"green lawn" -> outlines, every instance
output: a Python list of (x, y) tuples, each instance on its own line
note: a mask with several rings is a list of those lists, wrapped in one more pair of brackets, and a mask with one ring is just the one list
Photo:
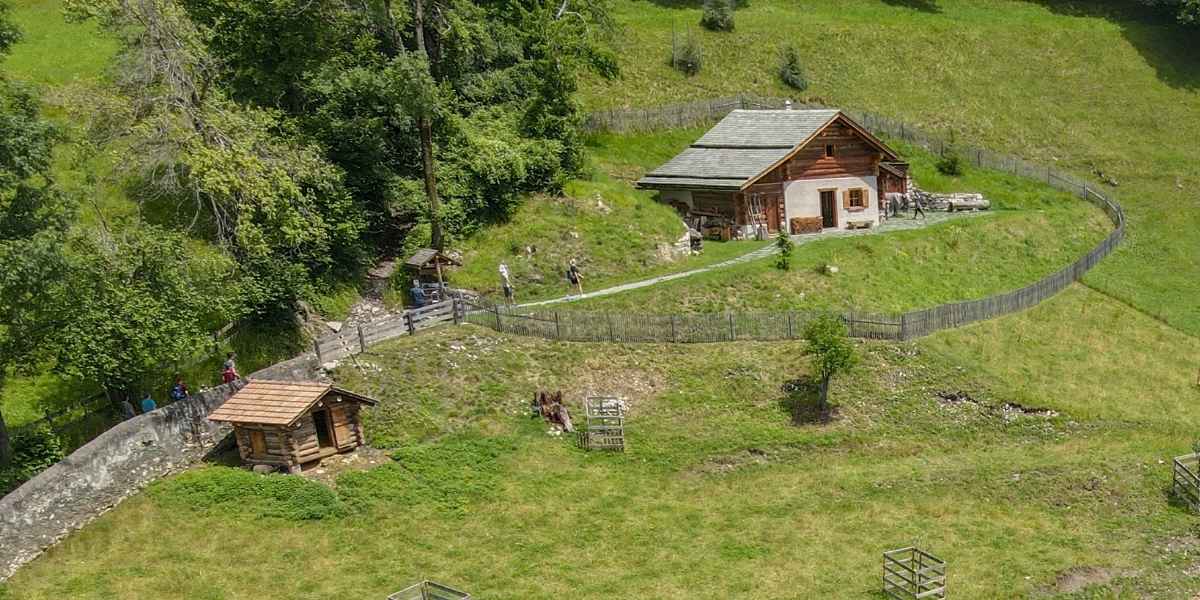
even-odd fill
[[(1089, 285), (1192, 334), (1200, 334), (1200, 195), (1200, 164), (1195, 157), (1200, 134), (1200, 34), (1165, 21), (1152, 20), (1137, 0), (1099, 0), (1092, 2), (997, 0), (753, 0), (735, 13), (736, 31), (716, 34), (700, 28), (698, 3), (627, 0), (617, 3), (619, 63), (624, 77), (614, 82), (593, 81), (584, 86), (585, 103), (592, 108), (641, 107), (743, 93), (794, 97), (880, 113), (943, 135), (1015, 154), (1088, 177), (1097, 168), (1119, 181), (1116, 192), (1130, 216), (1130, 237), (1121, 250), (1086, 278)], [(703, 44), (703, 71), (693, 78), (673, 71), (667, 64), (673, 27), (682, 36), (687, 28)], [(804, 93), (789, 92), (775, 77), (780, 49), (795, 44), (805, 63), (812, 86)]]
[[(894, 146), (911, 163), (914, 179), (926, 190), (981, 192), (994, 203), (990, 214), (962, 218), (922, 229), (809, 242), (796, 248), (791, 271), (778, 271), (774, 257), (629, 292), (561, 305), (568, 310), (672, 313), (770, 310), (775, 311), (823, 308), (900, 311), (977, 298), (1022, 287), (1064, 267), (1087, 253), (1113, 229), (1104, 212), (1071, 195), (1059, 192), (1042, 183), (997, 172), (970, 169), (961, 177), (947, 177), (936, 171), (934, 155), (899, 142)], [(825, 265), (837, 265), (839, 274), (825, 274)]]
[[(1192, 598), (1199, 546), (1193, 517), (1170, 505), (1164, 491), (1170, 468), (1159, 462), (1187, 447), (1186, 433), (1198, 426), (1192, 375), (1159, 358), (1200, 352), (1200, 343), (1093, 291), (1078, 286), (1029, 313), (938, 335), (915, 344), (860, 343), (863, 363), (833, 388), (838, 417), (828, 425), (791, 423), (792, 402), (808, 405), (811, 396), (784, 391), (806, 372), (798, 343), (678, 346), (569, 344), (508, 337), (466, 325), (384, 345), (366, 359), (369, 376), (347, 366), (338, 372), (340, 383), (383, 400), (367, 425), (374, 444), (397, 449), (398, 462), (341, 476), (334, 488), (285, 475), (265, 479), (224, 467), (209, 466), (154, 484), (17, 574), (6, 587), (9, 598), (256, 598), (267, 585), (280, 598), (381, 597), (411, 581), (432, 577), (488, 598), (714, 598), (875, 597), (882, 550), (917, 542), (949, 560), (954, 595), (966, 598)], [(586, 392), (616, 392), (630, 401), (629, 450), (625, 455), (586, 454), (527, 418), (527, 402), (534, 389), (563, 389), (575, 406)], [(1059, 578), (1082, 569), (1107, 575), (1073, 596)], [(1058, 412), (1052, 417), (1002, 409), (1006, 402)], [(939, 392), (967, 393), (973, 401), (952, 404), (940, 399)]]

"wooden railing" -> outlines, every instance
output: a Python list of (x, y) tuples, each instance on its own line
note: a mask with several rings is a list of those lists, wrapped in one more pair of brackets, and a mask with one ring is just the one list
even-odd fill
[(1176, 496), (1193, 510), (1200, 512), (1200, 454), (1189, 454), (1173, 458), (1173, 476), (1172, 489)]
[(336, 334), (314, 341), (314, 350), (319, 364), (337, 360), (366, 351), (370, 346), (382, 341), (405, 335), (414, 335), (418, 332), (445, 323), (459, 323), (463, 321), (464, 313), (464, 301), (459, 294), (450, 299), (420, 308), (408, 310), (401, 314), (343, 329)]

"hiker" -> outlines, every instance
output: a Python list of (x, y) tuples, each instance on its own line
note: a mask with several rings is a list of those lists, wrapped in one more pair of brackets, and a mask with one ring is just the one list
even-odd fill
[(913, 219), (917, 219), (918, 213), (923, 220), (927, 218), (926, 217), (922, 204), (922, 199), (920, 195), (914, 194), (911, 196), (911, 200), (913, 207)]
[(410, 295), (414, 308), (419, 308), (423, 306), (427, 303), (427, 299), (424, 290), (417, 279), (412, 279), (412, 288), (410, 288)]
[(177, 402), (185, 400), (190, 397), (190, 393), (186, 384), (181, 376), (177, 374), (175, 378), (174, 384), (169, 393), (169, 396), (172, 402)]
[(145, 396), (141, 401), (141, 409), (143, 414), (149, 413), (157, 408), (157, 403), (154, 401), (149, 392), (147, 392)]
[(234, 352), (229, 352), (227, 355), (227, 359), (224, 363), (222, 373), (222, 383), (230, 383), (240, 378), (236, 368), (235, 357), (236, 356)]
[(572, 258), (569, 263), (569, 267), (567, 273), (568, 278), (570, 282), (576, 289), (579, 295), (583, 296), (582, 281), (583, 277), (574, 258)]
[(128, 420), (134, 418), (136, 414), (134, 407), (130, 401), (126, 398), (121, 401), (121, 405), (123, 420)]
[(506, 304), (510, 305), (514, 304), (514, 291), (510, 279), (509, 269), (505, 263), (500, 263), (499, 270), (503, 291), (505, 298)]

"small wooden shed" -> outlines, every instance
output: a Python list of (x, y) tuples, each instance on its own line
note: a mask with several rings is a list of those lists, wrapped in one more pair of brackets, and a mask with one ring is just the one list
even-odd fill
[(404, 262), (407, 271), (417, 276), (424, 281), (435, 281), (440, 284), (444, 284), (444, 271), (451, 266), (462, 266), (461, 261), (441, 251), (429, 248), (423, 248), (418, 250)]
[(331, 455), (352, 450), (364, 443), (361, 416), (361, 405), (376, 405), (376, 400), (325, 383), (252, 380), (208, 416), (211, 421), (231, 423), (241, 457), (247, 464), (271, 465), (295, 472), (304, 464), (320, 460)]

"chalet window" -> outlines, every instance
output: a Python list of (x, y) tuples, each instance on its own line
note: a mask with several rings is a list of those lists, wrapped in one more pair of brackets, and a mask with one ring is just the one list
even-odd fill
[(835, 146), (832, 144), (827, 144), (825, 147), (825, 157), (835, 157)]
[(267, 454), (265, 435), (263, 431), (255, 430), (250, 430), (250, 438), (253, 456), (261, 456)]
[(865, 190), (861, 189), (851, 189), (849, 192), (849, 206), (852, 208), (866, 208), (865, 194)]

